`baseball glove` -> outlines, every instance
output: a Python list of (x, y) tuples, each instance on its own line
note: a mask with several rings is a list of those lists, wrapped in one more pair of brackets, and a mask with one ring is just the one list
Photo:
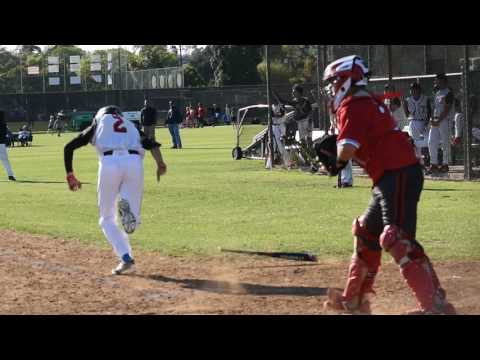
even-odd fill
[(318, 161), (323, 164), (326, 169), (331, 176), (335, 176), (346, 166), (348, 162), (344, 161), (337, 161), (337, 144), (336, 146), (337, 135), (326, 135), (320, 142), (315, 144), (314, 148)]

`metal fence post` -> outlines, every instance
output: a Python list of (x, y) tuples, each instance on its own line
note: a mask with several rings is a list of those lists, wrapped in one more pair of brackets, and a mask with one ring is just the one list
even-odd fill
[(392, 49), (391, 45), (386, 45), (387, 55), (387, 71), (389, 90), (391, 91), (393, 90), (392, 73)]
[(269, 155), (269, 159), (267, 160), (267, 164), (270, 164), (270, 168), (273, 168), (274, 162), (274, 156), (273, 135), (273, 131), (271, 114), (270, 91), (271, 91), (270, 86), (270, 70), (269, 49), (269, 45), (265, 45), (265, 50), (266, 72), (266, 76), (267, 98), (267, 103), (268, 107), (267, 112), (268, 125)]
[(321, 80), (320, 69), (320, 45), (316, 45), (316, 63), (317, 67), (316, 71), (317, 81), (317, 104), (318, 122), (318, 126), (321, 127), (325, 124), (322, 123), (324, 122), (321, 115), (321, 105), (320, 107), (321, 97), (320, 84)]
[(471, 180), (472, 165), (471, 158), (471, 123), (469, 97), (469, 90), (470, 86), (469, 81), (469, 46), (464, 44), (464, 55), (463, 84), (464, 120), (463, 130), (464, 136), (464, 180)]

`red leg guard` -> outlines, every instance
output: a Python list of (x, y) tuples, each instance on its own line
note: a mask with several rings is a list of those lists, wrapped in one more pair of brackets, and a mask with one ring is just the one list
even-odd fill
[(400, 272), (413, 292), (422, 311), (435, 313), (442, 312), (444, 307), (448, 304), (445, 299), (445, 294), (429, 260), (426, 256), (421, 248), (416, 245), (402, 229), (395, 225), (387, 225), (380, 237), (380, 245), (388, 252), (389, 252), (396, 262), (400, 267)]
[(352, 231), (354, 238), (354, 254), (351, 261), (346, 286), (343, 293), (343, 297), (346, 302), (351, 303), (351, 307), (357, 307), (362, 304), (365, 294), (370, 293), (374, 293), (373, 286), (377, 272), (380, 266), (381, 254), (381, 250), (371, 250), (366, 244), (367, 240), (374, 244), (378, 243), (378, 238), (369, 233), (363, 223), (363, 218), (361, 217), (353, 222)]

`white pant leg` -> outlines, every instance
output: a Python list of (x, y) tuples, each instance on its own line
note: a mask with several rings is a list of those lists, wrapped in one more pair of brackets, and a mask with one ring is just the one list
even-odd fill
[(13, 171), (10, 164), (8, 157), (7, 149), (5, 145), (6, 144), (0, 144), (0, 158), (6, 171), (9, 177), (10, 176), (14, 176)]
[(463, 123), (462, 115), (458, 113), (455, 116), (454, 120), (455, 132), (455, 138), (459, 138), (462, 137)]
[(440, 123), (439, 128), (440, 138), (443, 154), (443, 164), (448, 164), (451, 162), (450, 155), (450, 119), (445, 119)]
[(438, 150), (440, 139), (440, 135), (439, 126), (431, 126), (429, 133), (428, 144), (429, 151), (430, 157), (430, 161), (432, 165), (438, 165)]
[(128, 201), (131, 211), (135, 216), (137, 225), (141, 224), (141, 206), (143, 198), (144, 186), (144, 176), (143, 159), (141, 156), (134, 154), (123, 157), (121, 167), (124, 179), (120, 187), (120, 197)]
[(120, 258), (127, 253), (131, 256), (131, 249), (128, 236), (119, 226), (117, 222), (116, 200), (120, 190), (120, 187), (123, 181), (122, 173), (117, 161), (117, 157), (111, 156), (106, 156), (101, 159), (99, 167), (97, 192), (98, 198), (99, 216), (100, 214), (99, 224), (105, 236), (110, 243), (116, 255)]
[(352, 161), (350, 160), (346, 166), (341, 172), (341, 183), (344, 184), (348, 184), (353, 185), (353, 174)]
[(300, 140), (306, 140), (307, 138), (312, 136), (309, 122), (309, 118), (305, 119), (304, 119), (297, 122), (298, 126), (299, 136)]
[(272, 128), (276, 146), (278, 150), (282, 157), (284, 156), (285, 149), (281, 137), (282, 139), (281, 126), (279, 125), (273, 125)]
[(422, 140), (422, 136), (424, 133), (426, 125), (424, 121), (411, 120), (409, 124), (410, 132), (411, 136), (414, 141), (416, 154), (418, 158), (421, 158), (422, 154), (421, 153), (421, 147), (417, 144)]

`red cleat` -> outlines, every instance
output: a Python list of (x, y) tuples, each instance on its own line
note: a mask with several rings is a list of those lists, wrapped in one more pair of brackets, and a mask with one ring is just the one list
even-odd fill
[(329, 309), (352, 314), (362, 315), (370, 315), (371, 313), (370, 301), (365, 297), (362, 300), (360, 304), (357, 297), (349, 301), (347, 301), (340, 291), (335, 289), (329, 288), (327, 294), (328, 300), (324, 302), (324, 309)]

